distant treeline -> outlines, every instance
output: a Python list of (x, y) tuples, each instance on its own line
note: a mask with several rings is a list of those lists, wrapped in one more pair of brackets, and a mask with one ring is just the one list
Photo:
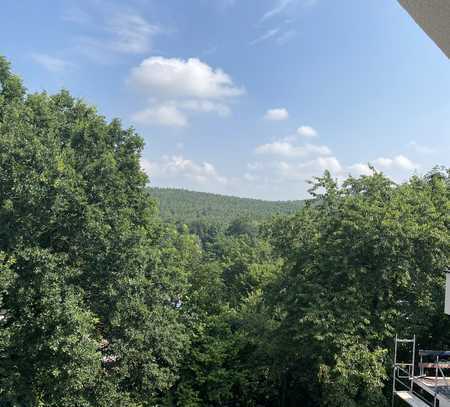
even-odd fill
[(293, 201), (268, 201), (200, 192), (196, 192), (182, 189), (151, 187), (150, 194), (158, 203), (160, 210), (161, 217), (166, 220), (177, 222), (182, 222), (189, 224), (200, 220), (206, 223), (223, 224), (229, 224), (237, 218), (247, 218), (258, 222), (266, 220), (274, 215), (286, 215), (294, 213), (304, 206), (305, 202), (301, 200)]

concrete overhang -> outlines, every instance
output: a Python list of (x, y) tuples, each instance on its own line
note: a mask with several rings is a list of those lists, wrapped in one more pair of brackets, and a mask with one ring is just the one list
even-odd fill
[(450, 59), (450, 0), (399, 0), (399, 2), (413, 18), (417, 23), (439, 47), (445, 54)]

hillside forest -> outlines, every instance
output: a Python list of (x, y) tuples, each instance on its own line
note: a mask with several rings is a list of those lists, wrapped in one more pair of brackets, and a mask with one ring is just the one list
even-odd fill
[(28, 93), (5, 59), (0, 57), (0, 406), (86, 407), (91, 406), (172, 407), (380, 407), (390, 405), (393, 336), (416, 336), (420, 347), (450, 348), (450, 319), (443, 312), (445, 274), (450, 258), (450, 169), (438, 167), (398, 185), (374, 168), (371, 176), (351, 177), (339, 183), (327, 172), (310, 182), (310, 200), (277, 204), (154, 188), (139, 166), (143, 140), (132, 128), (123, 128), (118, 118), (108, 122), (95, 108), (63, 91), (56, 94)]
[(151, 195), (157, 203), (160, 217), (164, 220), (177, 223), (192, 225), (198, 222), (224, 226), (229, 224), (237, 219), (250, 218), (255, 222), (260, 223), (275, 215), (290, 215), (295, 213), (303, 207), (304, 201), (300, 200), (294, 201), (267, 201), (255, 199), (234, 197), (202, 192), (198, 192), (180, 189), (151, 187)]

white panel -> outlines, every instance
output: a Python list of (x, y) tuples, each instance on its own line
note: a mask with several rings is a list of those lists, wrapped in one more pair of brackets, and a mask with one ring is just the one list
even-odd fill
[(447, 273), (446, 276), (446, 284), (445, 303), (445, 313), (449, 315), (450, 315), (450, 273)]

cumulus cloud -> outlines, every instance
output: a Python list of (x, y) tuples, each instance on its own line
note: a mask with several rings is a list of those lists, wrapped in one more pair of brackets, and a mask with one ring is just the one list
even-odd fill
[(373, 166), (375, 170), (379, 170), (386, 171), (391, 175), (398, 175), (398, 172), (411, 171), (421, 168), (419, 164), (415, 163), (405, 156), (400, 154), (392, 158), (384, 157), (380, 157), (374, 160), (370, 164), (358, 163), (354, 164), (348, 167), (349, 173), (356, 176), (359, 175), (369, 175), (373, 174), (373, 170), (369, 166)]
[(136, 112), (131, 115), (131, 119), (137, 123), (148, 126), (151, 125), (167, 126), (172, 127), (186, 127), (189, 123), (187, 113), (190, 112), (197, 112), (204, 113), (215, 112), (220, 116), (228, 116), (230, 113), (230, 108), (226, 105), (206, 100), (188, 100), (186, 101), (171, 101), (155, 102), (145, 109)]
[(245, 181), (255, 189), (257, 184), (259, 189), (265, 193), (276, 191), (292, 199), (306, 198), (308, 186), (307, 182), (316, 176), (322, 175), (325, 170), (331, 171), (332, 176), (342, 179), (345, 175), (346, 169), (328, 146), (319, 144), (315, 144), (302, 141), (302, 138), (310, 138), (317, 137), (318, 133), (313, 127), (304, 125), (299, 127), (294, 135), (256, 146), (254, 152), (261, 157), (258, 162), (248, 163), (246, 173), (252, 175), (243, 177)]
[(260, 145), (255, 148), (255, 153), (260, 154), (271, 155), (287, 157), (302, 157), (306, 156), (310, 154), (325, 155), (331, 155), (331, 150), (327, 146), (321, 145), (308, 144), (297, 146), (292, 143), (285, 141), (276, 141), (274, 142)]
[[(286, 137), (277, 139), (267, 143), (258, 145), (254, 148), (254, 152), (258, 157), (258, 161), (248, 163), (241, 181), (246, 185), (249, 191), (254, 190), (269, 196), (282, 196), (286, 199), (299, 199), (307, 197), (309, 186), (308, 182), (315, 177), (323, 175), (324, 171), (329, 171), (334, 178), (341, 182), (350, 174), (356, 176), (373, 174), (372, 165), (359, 162), (352, 165), (342, 162), (327, 145), (313, 143), (312, 139), (317, 138), (319, 133), (313, 126), (302, 125), (292, 134)], [(419, 167), (404, 155), (398, 155), (391, 158), (381, 157), (371, 162), (377, 168), (383, 166), (390, 170), (385, 172), (394, 179), (401, 180), (405, 178), (406, 172)]]
[(328, 156), (330, 157), (317, 157), (316, 161), (319, 167), (322, 171), (328, 170), (332, 173), (338, 174), (342, 172), (343, 168), (337, 158), (333, 156)]
[(276, 121), (281, 121), (286, 120), (289, 118), (289, 114), (287, 109), (285, 108), (274, 108), (266, 111), (264, 118), (267, 120)]
[(279, 178), (278, 182), (295, 181), (301, 180), (306, 181), (313, 177), (321, 174), (326, 170), (330, 171), (333, 175), (341, 175), (343, 170), (342, 166), (337, 158), (333, 156), (329, 156), (327, 157), (319, 157), (299, 163), (295, 162), (294, 163), (283, 161), (274, 162), (272, 166), (276, 171), (276, 173)]
[(318, 137), (318, 132), (312, 127), (308, 126), (303, 125), (305, 126), (300, 126), (297, 130), (297, 134), (300, 136), (308, 138)]
[(150, 161), (145, 159), (141, 159), (141, 167), (147, 174), (152, 182), (161, 182), (166, 184), (175, 181), (178, 186), (184, 181), (188, 181), (190, 185), (204, 186), (214, 184), (226, 185), (228, 181), (227, 178), (219, 174), (214, 165), (208, 162), (196, 163), (195, 161), (185, 158), (181, 155), (175, 155), (169, 156), (165, 155), (159, 161)]
[(196, 58), (191, 58), (187, 60), (157, 56), (148, 58), (142, 61), (140, 65), (132, 69), (129, 80), (130, 84), (136, 88), (149, 94), (149, 95), (167, 98), (191, 98), (219, 100), (237, 96), (244, 94), (244, 89), (235, 86), (230, 76), (220, 69), (214, 69), (207, 64)]
[(246, 191), (253, 191), (270, 199), (302, 199), (308, 197), (308, 190), (310, 186), (308, 182), (317, 176), (321, 176), (325, 170), (329, 170), (333, 177), (341, 180), (345, 177), (346, 171), (345, 167), (338, 158), (332, 155), (311, 155), (311, 156), (291, 158), (275, 157), (260, 162), (247, 164), (247, 171), (244, 173), (243, 182), (246, 187)]
[(186, 127), (188, 124), (188, 120), (185, 114), (181, 111), (173, 104), (162, 104), (156, 106), (145, 109), (137, 112), (132, 115), (132, 120), (140, 124), (147, 125), (155, 125), (177, 127)]
[(361, 163), (357, 163), (350, 166), (349, 167), (349, 173), (355, 176), (364, 175), (369, 176), (373, 173), (368, 164)]
[[(178, 118), (183, 114), (187, 125), (187, 117), (189, 112), (206, 113), (214, 112), (221, 116), (228, 116), (231, 111), (229, 104), (234, 98), (243, 94), (246, 90), (235, 85), (231, 77), (219, 68), (215, 69), (195, 57), (186, 60), (175, 58), (167, 58), (159, 56), (148, 58), (142, 61), (140, 65), (131, 70), (128, 80), (129, 85), (139, 93), (152, 99), (151, 103), (163, 105), (165, 111), (171, 105), (171, 113), (177, 113)], [(182, 122), (176, 119), (175, 125)], [(155, 106), (150, 108), (154, 110)]]
[(373, 161), (374, 165), (382, 168), (389, 169), (391, 168), (405, 170), (412, 170), (416, 169), (420, 166), (413, 162), (408, 158), (403, 155), (397, 155), (396, 157), (390, 158), (381, 157)]
[(60, 73), (67, 70), (69, 68), (73, 67), (73, 64), (62, 59), (51, 56), (46, 54), (37, 53), (32, 54), (32, 58), (35, 62), (43, 67), (47, 70), (53, 73)]

